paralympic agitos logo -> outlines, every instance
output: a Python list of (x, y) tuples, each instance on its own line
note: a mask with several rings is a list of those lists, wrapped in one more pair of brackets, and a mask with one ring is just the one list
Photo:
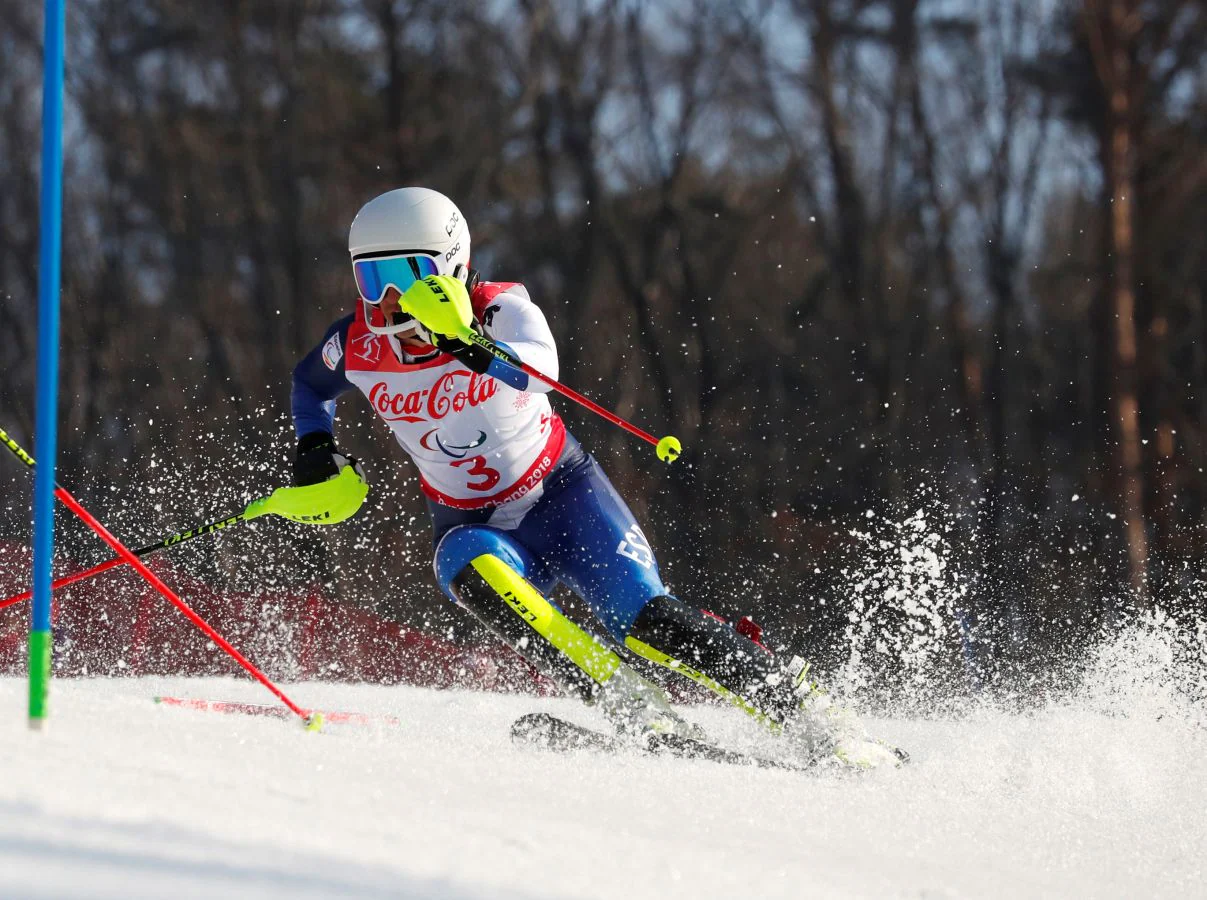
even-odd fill
[(386, 382), (377, 382), (369, 392), (368, 399), (375, 410), (388, 421), (418, 422), (442, 419), (449, 414), (480, 405), (495, 394), (498, 386), (495, 379), (464, 370), (455, 370), (441, 375), (430, 389), (404, 393), (391, 393)]
[[(487, 439), (487, 433), (480, 430), (475, 438), (466, 444), (458, 444), (446, 443), (440, 436), (440, 428), (436, 427), (425, 433), (419, 440), (420, 446), (429, 451), (438, 450), (447, 456), (457, 459), (465, 459), (471, 451), (485, 443)], [(435, 447), (431, 446), (434, 441)]]

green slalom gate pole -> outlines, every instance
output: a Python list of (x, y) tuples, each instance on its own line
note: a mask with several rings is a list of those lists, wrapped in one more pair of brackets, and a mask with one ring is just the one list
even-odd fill
[(40, 221), (40, 254), (35, 448), (44, 463), (35, 470), (33, 514), (33, 598), (29, 644), (29, 727), (36, 730), (42, 727), (46, 717), (52, 654), (51, 613), (51, 575), (53, 555), (53, 526), (57, 432), (57, 404), (59, 365), (59, 297), (60, 291), (62, 171), (63, 150), (62, 127), (65, 26), (64, 0), (45, 0)]

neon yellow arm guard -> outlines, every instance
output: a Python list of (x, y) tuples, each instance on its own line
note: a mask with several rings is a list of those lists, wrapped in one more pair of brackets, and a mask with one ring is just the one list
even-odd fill
[(312, 485), (278, 488), (271, 495), (251, 503), (243, 515), (246, 520), (266, 514), (275, 514), (299, 523), (315, 525), (326, 525), (339, 523), (353, 516), (363, 504), (368, 492), (368, 484), (350, 465), (343, 467), (336, 477)]

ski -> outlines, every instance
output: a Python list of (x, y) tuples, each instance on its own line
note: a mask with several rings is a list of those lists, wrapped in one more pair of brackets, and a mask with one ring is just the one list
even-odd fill
[(531, 713), (521, 717), (512, 724), (511, 735), (514, 741), (557, 752), (588, 751), (610, 753), (636, 752), (704, 760), (725, 764), (796, 771), (807, 771), (811, 766), (726, 749), (705, 741), (672, 734), (650, 734), (645, 745), (631, 743), (624, 740), (546, 713)]

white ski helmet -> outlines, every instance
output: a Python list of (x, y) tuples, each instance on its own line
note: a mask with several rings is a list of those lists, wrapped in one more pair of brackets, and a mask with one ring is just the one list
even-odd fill
[(415, 328), (417, 323), (406, 314), (395, 314), (388, 323), (379, 308), (388, 287), (394, 287), (402, 294), (415, 281), (434, 274), (451, 274), (467, 281), (469, 274), (470, 234), (464, 218), (455, 204), (440, 192), (421, 187), (404, 187), (381, 194), (363, 206), (352, 222), (349, 233), (349, 249), (357, 285), (363, 303), (366, 325), (376, 334), (395, 334)]

